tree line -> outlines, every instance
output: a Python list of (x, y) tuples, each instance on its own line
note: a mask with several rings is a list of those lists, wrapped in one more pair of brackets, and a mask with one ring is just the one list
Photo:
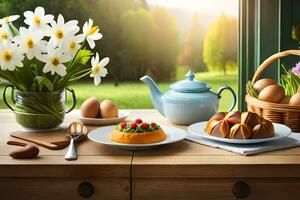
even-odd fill
[(180, 60), (181, 64), (188, 66), (195, 71), (222, 71), (226, 75), (228, 70), (232, 71), (237, 69), (236, 65), (237, 57), (237, 47), (238, 43), (237, 38), (237, 19), (228, 17), (224, 15), (222, 15), (216, 20), (211, 24), (207, 32), (203, 36), (203, 32), (201, 32), (201, 20), (199, 15), (195, 14), (192, 20), (192, 24), (182, 51), (180, 56)]
[(230, 63), (235, 62), (236, 58), (236, 46), (237, 42), (236, 27), (236, 19), (232, 19), (223, 15), (215, 22), (211, 26), (205, 36), (201, 34), (201, 19), (196, 15), (193, 17), (192, 24), (184, 44), (180, 47), (179, 34), (179, 28), (176, 22), (176, 18), (165, 8), (158, 8), (149, 9), (145, 0), (51, 0), (0, 0), (0, 16), (16, 14), (21, 14), (27, 10), (32, 10), (38, 6), (43, 6), (47, 12), (56, 16), (61, 12), (67, 20), (77, 19), (81, 26), (90, 17), (99, 25), (103, 38), (97, 42), (95, 52), (99, 52), (100, 57), (110, 56), (110, 63), (108, 67), (110, 77), (116, 84), (120, 81), (127, 80), (136, 80), (145, 74), (153, 75), (157, 81), (168, 81), (174, 79), (177, 65), (185, 65), (197, 71), (216, 70), (223, 70), (225, 74)]

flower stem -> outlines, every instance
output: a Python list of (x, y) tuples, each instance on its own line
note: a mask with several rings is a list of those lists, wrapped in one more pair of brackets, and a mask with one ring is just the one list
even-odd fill
[(11, 22), (9, 22), (8, 25), (10, 31), (13, 37), (18, 34), (17, 33), (14, 29), (15, 28)]
[(91, 69), (88, 69), (90, 70), (85, 73), (77, 77), (70, 79), (69, 78), (69, 82), (77, 81), (78, 80), (91, 73)]
[(72, 79), (72, 77), (76, 78), (76, 76), (89, 71), (90, 73), (91, 69), (89, 68), (87, 69), (82, 70), (78, 72), (77, 72), (71, 76)]
[(86, 36), (81, 46), (76, 53), (71, 62), (67, 67), (67, 71), (69, 71), (72, 67), (72, 63), (73, 65), (74, 61), (76, 58), (80, 50), (82, 50), (85, 45), (86, 41)]

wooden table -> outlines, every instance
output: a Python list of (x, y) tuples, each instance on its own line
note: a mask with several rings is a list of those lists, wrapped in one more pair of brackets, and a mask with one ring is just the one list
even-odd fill
[[(98, 144), (88, 140), (78, 145), (77, 151), (79, 155), (78, 161), (65, 161), (63, 156), (67, 150), (51, 151), (41, 147), (40, 158), (33, 160), (15, 160), (9, 157), (8, 153), (17, 147), (6, 145), (7, 140), (10, 139), (9, 132), (20, 128), (14, 121), (14, 115), (9, 110), (0, 110), (0, 199), (83, 199), (89, 197), (93, 199), (203, 199), (233, 199), (245, 197), (249, 199), (300, 199), (300, 148), (296, 148), (271, 152), (247, 157), (221, 150), (185, 141), (151, 150), (133, 152), (121, 150)], [(130, 110), (129, 120), (140, 118), (150, 121), (155, 121), (161, 124), (171, 124), (154, 110)], [(66, 123), (76, 115), (72, 114), (67, 117)]]

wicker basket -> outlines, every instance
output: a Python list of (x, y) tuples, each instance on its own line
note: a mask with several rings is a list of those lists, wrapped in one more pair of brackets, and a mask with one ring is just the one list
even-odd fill
[[(273, 103), (262, 101), (258, 99), (248, 95), (246, 95), (245, 101), (246, 99), (247, 107), (248, 111), (254, 112), (267, 119), (273, 122), (278, 123), (284, 124), (290, 127), (293, 132), (300, 132), (300, 106), (294, 106), (286, 104)], [(264, 61), (259, 67), (254, 75), (252, 81), (252, 85), (256, 82), (263, 71), (272, 63), (278, 59), (290, 55), (296, 55), (300, 56), (300, 50), (288, 50), (283, 52), (277, 53), (271, 56)]]

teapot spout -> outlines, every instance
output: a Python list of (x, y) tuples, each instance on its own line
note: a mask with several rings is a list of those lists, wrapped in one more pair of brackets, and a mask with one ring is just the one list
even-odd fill
[(140, 80), (148, 85), (149, 88), (151, 93), (151, 97), (152, 103), (157, 110), (163, 115), (164, 115), (163, 104), (163, 99), (164, 95), (159, 89), (155, 83), (152, 79), (152, 78), (147, 75), (146, 75), (142, 77), (141, 76)]

